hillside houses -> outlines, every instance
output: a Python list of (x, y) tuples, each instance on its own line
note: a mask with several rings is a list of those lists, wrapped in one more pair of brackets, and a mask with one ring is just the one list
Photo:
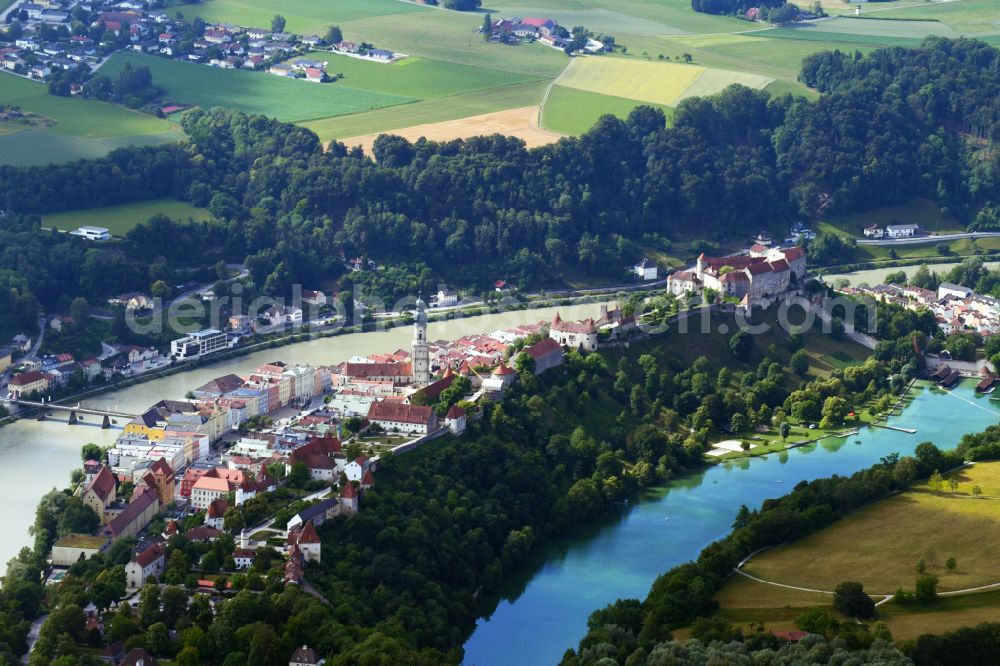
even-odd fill
[(932, 312), (940, 330), (946, 335), (961, 332), (970, 332), (985, 337), (1000, 333), (1000, 299), (978, 293), (964, 286), (947, 283), (941, 283), (936, 291), (916, 287), (890, 284), (841, 289), (842, 293), (850, 295), (863, 295), (881, 302), (892, 303), (911, 310), (925, 308)]

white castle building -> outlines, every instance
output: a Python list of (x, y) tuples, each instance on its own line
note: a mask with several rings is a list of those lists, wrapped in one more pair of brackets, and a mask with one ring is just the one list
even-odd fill
[(698, 257), (694, 270), (674, 272), (668, 279), (668, 289), (677, 296), (690, 292), (698, 292), (706, 288), (714, 290), (725, 296), (754, 299), (763, 298), (783, 293), (802, 280), (806, 270), (806, 253), (803, 247), (769, 248), (754, 246), (748, 255), (710, 258), (703, 253)]

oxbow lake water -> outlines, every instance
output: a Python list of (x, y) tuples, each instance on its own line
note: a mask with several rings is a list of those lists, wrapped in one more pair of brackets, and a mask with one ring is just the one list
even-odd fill
[(482, 616), (465, 647), (465, 665), (476, 666), (554, 664), (585, 635), (588, 614), (620, 598), (645, 598), (655, 577), (673, 567), (695, 558), (706, 545), (727, 535), (741, 503), (758, 509), (764, 500), (789, 493), (797, 482), (836, 475), (848, 475), (872, 465), (888, 454), (911, 455), (918, 444), (929, 440), (944, 450), (954, 448), (964, 433), (978, 432), (1000, 420), (1000, 403), (974, 393), (974, 381), (965, 381), (950, 392), (928, 387), (915, 387), (913, 401), (900, 416), (890, 419), (890, 424), (918, 430), (914, 435), (880, 428), (863, 429), (857, 436), (827, 439), (784, 452), (722, 464), (645, 493), (639, 502), (600, 519), (538, 549), (527, 564), (507, 581), (498, 595), (483, 600)]
[[(0, 428), (0, 498), (3, 508), (0, 521), (0, 573), (6, 568), (6, 563), (24, 546), (32, 544), (28, 531), (34, 520), (35, 507), (42, 495), (54, 487), (62, 488), (68, 485), (70, 471), (81, 466), (79, 454), (82, 445), (91, 441), (105, 447), (111, 445), (121, 433), (119, 429), (101, 430), (96, 417), (84, 417), (89, 422), (70, 427), (62, 420), (42, 421), (22, 420)], [(99, 396), (84, 402), (87, 406), (108, 408), (127, 413), (138, 413), (161, 399), (182, 399), (187, 392), (225, 373), (245, 374), (267, 362), (279, 360), (289, 363), (324, 365), (345, 361), (351, 357), (408, 349), (412, 338), (412, 328), (400, 327), (381, 332), (350, 334), (288, 345), (201, 367)], [(525, 324), (551, 320), (557, 311), (566, 319), (580, 319), (599, 315), (599, 305), (595, 304), (539, 308), (429, 323), (427, 338), (452, 340), (474, 333), (487, 333)]]

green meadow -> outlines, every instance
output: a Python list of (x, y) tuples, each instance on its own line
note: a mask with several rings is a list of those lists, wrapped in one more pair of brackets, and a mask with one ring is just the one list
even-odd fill
[(123, 236), (135, 226), (158, 214), (180, 220), (192, 219), (196, 221), (206, 221), (212, 218), (208, 210), (196, 207), (186, 202), (168, 198), (163, 198), (105, 207), (66, 211), (42, 216), (41, 225), (45, 228), (53, 228), (65, 231), (71, 231), (81, 226), (97, 226), (107, 228), (114, 236)]
[(102, 69), (112, 76), (130, 62), (134, 66), (150, 66), (155, 85), (164, 89), (164, 99), (208, 108), (219, 106), (237, 109), (247, 113), (262, 114), (290, 122), (348, 114), (411, 102), (413, 98), (352, 88), (340, 83), (319, 84), (257, 72), (227, 70), (140, 54), (118, 53)]
[[(636, 107), (647, 103), (625, 98), (610, 96), (556, 85), (552, 88), (543, 110), (542, 119), (542, 126), (546, 129), (566, 134), (580, 134), (590, 129), (602, 115), (610, 114), (623, 119)], [(674, 113), (672, 108), (660, 105), (653, 105), (663, 110), (669, 121)]]
[(109, 103), (49, 95), (45, 84), (0, 72), (0, 104), (20, 107), (24, 111), (42, 116), (48, 122), (27, 127), (20, 125), (2, 126), (6, 131), (0, 135), (0, 164), (33, 165), (77, 159), (98, 157), (115, 148), (136, 143), (147, 145), (177, 140), (181, 135), (175, 123)]
[(423, 101), (356, 114), (331, 118), (327, 118), (301, 123), (305, 127), (312, 130), (323, 140), (352, 137), (369, 133), (384, 132), (411, 126), (454, 120), (487, 113), (535, 105), (539, 103), (548, 84), (545, 80)]
[(328, 62), (328, 73), (344, 76), (337, 84), (359, 89), (423, 99), (440, 98), (472, 91), (514, 85), (539, 79), (523, 74), (415, 57), (406, 58), (396, 63), (379, 63), (323, 52), (313, 52), (304, 57)]
[(198, 16), (209, 22), (227, 22), (250, 27), (268, 28), (274, 15), (280, 12), (286, 19), (286, 31), (322, 34), (328, 25), (372, 17), (430, 11), (428, 7), (398, 0), (326, 0), (319, 2), (312, 0), (284, 0), (278, 5), (266, 0), (206, 0), (191, 4), (173, 4), (167, 10), (172, 16), (179, 12), (189, 19)]

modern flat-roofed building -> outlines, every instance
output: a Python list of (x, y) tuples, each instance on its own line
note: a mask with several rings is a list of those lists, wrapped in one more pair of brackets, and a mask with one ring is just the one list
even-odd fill
[(68, 233), (72, 235), (79, 236), (91, 241), (106, 241), (111, 239), (111, 235), (109, 229), (100, 227), (90, 226), (82, 226), (75, 230)]
[(222, 350), (227, 348), (228, 344), (227, 334), (216, 329), (206, 329), (189, 335), (171, 342), (171, 356), (176, 360), (183, 360), (196, 358)]
[(66, 535), (52, 546), (51, 559), (53, 566), (68, 567), (76, 563), (82, 556), (85, 560), (103, 551), (110, 545), (110, 541), (107, 537), (76, 534)]

